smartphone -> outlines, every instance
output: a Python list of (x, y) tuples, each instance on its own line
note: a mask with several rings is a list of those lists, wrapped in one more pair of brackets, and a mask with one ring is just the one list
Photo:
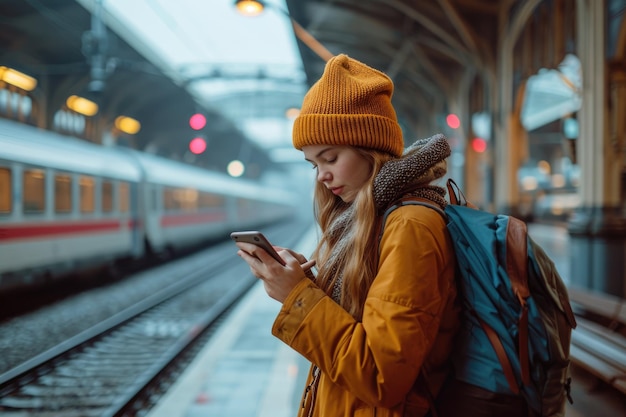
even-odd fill
[(257, 231), (241, 231), (237, 232), (232, 232), (230, 235), (231, 239), (237, 242), (242, 242), (251, 243), (256, 245), (262, 248), (267, 252), (282, 265), (286, 265), (285, 261), (282, 259), (274, 249), (268, 240), (261, 232)]

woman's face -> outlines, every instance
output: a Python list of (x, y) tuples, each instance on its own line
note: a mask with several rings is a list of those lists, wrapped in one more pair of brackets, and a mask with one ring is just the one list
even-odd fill
[(355, 199), (358, 192), (367, 182), (371, 173), (371, 165), (367, 159), (354, 148), (347, 146), (325, 145), (309, 145), (302, 148), (306, 160), (310, 162), (317, 171), (317, 180), (324, 185), (334, 194), (339, 197), (345, 202), (351, 202)]

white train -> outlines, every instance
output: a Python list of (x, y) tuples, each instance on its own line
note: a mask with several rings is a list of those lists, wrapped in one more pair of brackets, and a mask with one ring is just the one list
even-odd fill
[(41, 276), (49, 277), (87, 267), (102, 266), (121, 259), (143, 257), (226, 237), (231, 230), (254, 228), (294, 214), (296, 198), (286, 191), (272, 188), (125, 148), (103, 147), (7, 120), (0, 120), (0, 289), (24, 285)]

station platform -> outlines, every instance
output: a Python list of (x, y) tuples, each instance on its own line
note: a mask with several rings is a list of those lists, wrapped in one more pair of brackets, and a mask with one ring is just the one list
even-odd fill
[[(271, 326), (280, 308), (280, 304), (267, 296), (260, 280), (240, 302), (236, 308), (225, 321), (213, 338), (156, 406), (145, 415), (149, 417), (289, 417), (296, 416), (309, 363), (296, 352), (271, 335)], [(553, 259), (564, 279), (569, 274), (567, 254), (568, 236), (565, 228), (534, 224), (529, 226), (529, 233)], [(574, 392), (576, 409), (568, 404), (566, 416), (571, 417), (581, 417), (589, 415), (583, 410), (593, 407), (593, 416), (616, 415), (611, 413), (602, 414), (603, 399), (595, 396), (583, 380)], [(315, 244), (316, 234), (312, 229), (293, 250), (306, 254), (311, 253)]]
[[(271, 326), (282, 305), (266, 294), (262, 282), (258, 281), (239, 303), (236, 308), (224, 322), (211, 340), (156, 406), (145, 417), (292, 417), (296, 415), (310, 363), (271, 334)], [(309, 255), (314, 249), (317, 237), (315, 229), (310, 229), (292, 250)]]

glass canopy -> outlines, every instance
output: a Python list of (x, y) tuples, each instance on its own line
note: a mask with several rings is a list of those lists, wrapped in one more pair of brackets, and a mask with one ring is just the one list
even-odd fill
[(239, 14), (232, 0), (180, 0), (175, 2), (168, 0), (78, 0), (90, 10), (101, 3), (107, 25), (121, 37), (149, 60), (161, 68), (180, 84), (186, 86), (202, 105), (213, 107), (234, 121), (249, 138), (267, 150), (277, 160), (301, 158), (298, 152), (291, 153), (291, 120), (288, 116), (290, 108), (299, 107), (306, 88), (304, 70), (291, 24), (286, 14), (279, 12), (287, 9), (284, 0), (266, 0), (269, 6), (261, 15), (252, 17)]

